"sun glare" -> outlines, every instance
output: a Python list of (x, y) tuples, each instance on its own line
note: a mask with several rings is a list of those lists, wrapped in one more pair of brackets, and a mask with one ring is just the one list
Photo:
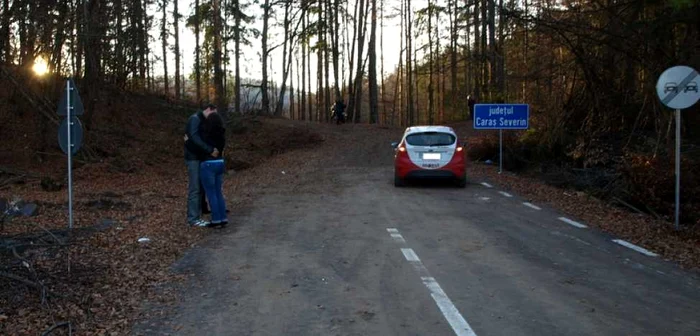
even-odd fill
[(33, 70), (37, 75), (41, 76), (45, 75), (49, 71), (47, 62), (41, 57), (37, 57), (39, 58), (36, 58), (34, 63)]

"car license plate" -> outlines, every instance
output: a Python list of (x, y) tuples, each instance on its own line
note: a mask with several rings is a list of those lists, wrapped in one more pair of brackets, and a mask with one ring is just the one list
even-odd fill
[(441, 158), (441, 154), (439, 153), (424, 153), (423, 155), (423, 159), (426, 160), (440, 160)]
[(422, 167), (425, 168), (438, 168), (439, 166), (439, 164), (435, 163), (426, 163), (422, 164)]

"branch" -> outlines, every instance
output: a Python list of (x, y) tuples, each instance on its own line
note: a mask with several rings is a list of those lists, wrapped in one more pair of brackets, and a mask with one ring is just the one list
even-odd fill
[(54, 330), (63, 327), (68, 327), (70, 335), (72, 332), (72, 326), (70, 322), (61, 322), (54, 325), (45, 331), (40, 335), (45, 336), (46, 336), (50, 335), (53, 331)]
[(44, 289), (44, 286), (40, 284), (21, 277), (11, 273), (3, 272), (5, 271), (0, 271), (0, 277), (4, 277), (4, 278), (16, 281), (26, 285), (32, 287), (39, 289)]

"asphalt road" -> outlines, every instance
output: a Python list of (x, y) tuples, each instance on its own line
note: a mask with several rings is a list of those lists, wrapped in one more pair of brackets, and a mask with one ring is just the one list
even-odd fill
[(134, 334), (222, 335), (700, 335), (700, 284), (697, 274), (683, 271), (675, 265), (612, 242), (614, 238), (592, 229), (573, 226), (559, 219), (563, 215), (542, 205), (526, 206), (518, 195), (504, 196), (494, 180), (492, 189), (473, 179), (466, 189), (426, 184), (394, 189), (389, 148), (376, 147), (369, 157), (380, 158), (368, 164), (368, 158), (347, 157), (336, 165), (321, 167), (305, 177), (304, 188), (272, 187), (246, 213), (235, 218), (235, 224), (186, 254), (173, 268), (175, 272), (194, 275), (180, 289), (181, 298), (172, 317), (140, 323)]

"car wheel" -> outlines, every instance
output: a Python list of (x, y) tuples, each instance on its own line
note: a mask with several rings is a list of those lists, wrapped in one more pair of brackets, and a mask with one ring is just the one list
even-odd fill
[(405, 186), (405, 184), (404, 180), (397, 175), (395, 175), (394, 179), (394, 183), (395, 187), (401, 187)]
[(465, 188), (467, 184), (466, 176), (462, 178), (458, 178), (456, 183), (457, 187), (461, 188)]

